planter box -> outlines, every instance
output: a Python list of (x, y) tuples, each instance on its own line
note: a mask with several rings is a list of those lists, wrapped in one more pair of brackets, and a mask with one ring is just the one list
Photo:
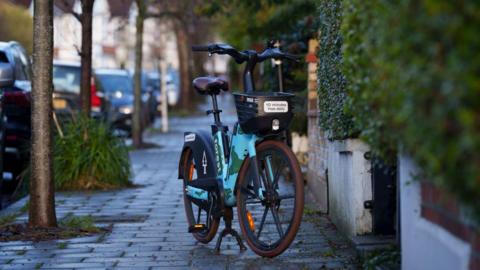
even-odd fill
[(368, 200), (372, 200), (371, 162), (365, 158), (365, 153), (369, 151), (368, 145), (358, 139), (348, 139), (346, 140), (328, 142), (328, 156), (327, 160), (328, 174), (328, 191), (329, 213), (332, 220), (336, 225), (346, 236), (351, 237), (367, 234), (372, 232), (372, 216), (370, 210), (364, 208), (364, 202)]

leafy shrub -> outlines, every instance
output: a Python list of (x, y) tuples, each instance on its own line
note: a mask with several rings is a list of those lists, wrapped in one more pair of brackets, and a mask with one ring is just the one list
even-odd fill
[(129, 178), (131, 174), (128, 150), (121, 139), (114, 136), (109, 128), (105, 123), (92, 119), (80, 116), (75, 121), (67, 122), (63, 131), (64, 136), (57, 136), (54, 148), (54, 173), (55, 185), (57, 189), (71, 190), (80, 189), (102, 189), (126, 186), (130, 185)]
[(347, 97), (346, 95), (345, 109), (352, 117), (356, 130), (360, 130), (360, 136), (373, 147), (373, 151), (385, 160), (393, 162), (397, 151), (398, 133), (389, 130), (400, 128), (394, 118), (397, 113), (390, 110), (397, 107), (398, 97), (401, 92), (394, 91), (393, 81), (374, 79), (376, 72), (384, 71), (390, 67), (382, 64), (382, 60), (389, 64), (392, 59), (383, 59), (382, 55), (385, 48), (379, 47), (379, 42), (388, 34), (381, 31), (391, 31), (386, 27), (380, 25), (386, 13), (381, 11), (382, 7), (378, 0), (365, 2), (354, 0), (344, 1), (341, 32), (344, 42), (342, 49), (343, 60), (342, 71), (347, 81), (346, 86)]
[[(351, 130), (359, 130), (361, 135), (372, 147), (374, 151), (385, 157), (392, 156), (397, 146), (412, 156), (423, 170), (425, 176), (439, 186), (447, 188), (466, 204), (471, 206), (480, 217), (478, 202), (480, 195), (480, 97), (480, 54), (480, 39), (477, 32), (480, 27), (480, 4), (471, 2), (465, 3), (405, 0), (397, 1), (376, 0), (372, 1), (344, 0), (340, 9), (340, 1), (322, 1), (320, 14), (321, 24), (319, 67), (319, 93), (321, 108), (327, 111), (321, 113), (322, 126), (334, 135), (351, 134)], [(353, 127), (349, 124), (348, 119), (352, 119)]]
[(342, 139), (354, 136), (358, 133), (354, 129), (352, 118), (345, 110), (346, 96), (346, 79), (342, 72), (342, 37), (340, 33), (340, 29), (342, 21), (342, 0), (321, 0), (319, 7), (319, 18), (320, 22), (319, 33), (319, 41), (320, 45), (318, 53), (319, 64), (317, 72), (318, 78), (318, 88), (319, 108), (320, 112), (319, 117), (319, 124), (331, 139)]
[(366, 257), (363, 263), (363, 270), (389, 269), (399, 269), (401, 264), (401, 256), (400, 252), (397, 247), (392, 246), (384, 250), (380, 250), (374, 251)]

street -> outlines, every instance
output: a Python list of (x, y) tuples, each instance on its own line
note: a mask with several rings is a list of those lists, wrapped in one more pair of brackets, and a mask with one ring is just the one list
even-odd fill
[[(56, 208), (58, 219), (72, 214), (77, 216), (92, 215), (99, 226), (114, 226), (111, 233), (71, 239), (33, 243), (29, 242), (12, 242), (0, 243), (0, 269), (77, 269), (82, 268), (95, 269), (99, 268), (130, 269), (318, 269), (323, 267), (329, 269), (356, 269), (354, 251), (325, 216), (318, 215), (307, 206), (300, 230), (294, 242), (286, 252), (272, 260), (259, 257), (251, 251), (240, 252), (234, 238), (226, 237), (223, 242), (220, 256), (215, 254), (214, 249), (216, 238), (207, 245), (198, 243), (187, 231), (187, 225), (183, 207), (182, 188), (181, 181), (177, 179), (177, 164), (183, 141), (183, 131), (209, 127), (211, 119), (205, 115), (186, 118), (173, 118), (170, 123), (171, 129), (167, 135), (154, 130), (145, 136), (146, 141), (160, 145), (160, 147), (131, 152), (135, 188), (103, 192), (79, 193), (69, 193), (61, 192), (56, 194)], [(6, 209), (11, 212), (22, 207), (27, 199), (23, 199)], [(224, 118), (226, 123), (232, 123), (234, 116), (231, 112), (226, 112)], [(28, 216), (23, 215), (16, 221), (25, 222)], [(234, 227), (239, 231), (235, 212)], [(220, 229), (224, 226), (222, 221)]]

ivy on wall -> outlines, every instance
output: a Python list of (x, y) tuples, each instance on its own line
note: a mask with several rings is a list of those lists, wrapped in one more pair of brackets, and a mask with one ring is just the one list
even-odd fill
[(338, 1), (321, 1), (320, 12), (321, 25), (319, 63), (319, 90), (320, 106), (325, 109), (321, 116), (321, 126), (335, 134), (354, 134), (353, 130), (360, 130), (359, 136), (369, 143), (374, 151), (386, 157), (391, 156), (397, 146), (413, 157), (428, 179), (454, 193), (480, 217), (480, 53), (480, 36), (477, 31), (480, 27), (480, 3), (469, 2), (401, 0), (396, 1), (378, 0), (367, 1), (353, 0)]
[(342, 71), (342, 38), (340, 33), (340, 29), (342, 21), (341, 11), (342, 7), (342, 0), (321, 0), (319, 7), (319, 38), (320, 46), (318, 52), (319, 65), (317, 71), (318, 79), (319, 113), (319, 123), (330, 138), (343, 139), (355, 135), (353, 123), (351, 116), (345, 111), (346, 95), (346, 81)]

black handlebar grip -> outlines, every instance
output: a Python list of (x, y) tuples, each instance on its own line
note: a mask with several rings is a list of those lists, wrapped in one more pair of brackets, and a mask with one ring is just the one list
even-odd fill
[(209, 50), (209, 46), (207, 45), (192, 45), (191, 47), (192, 51), (204, 52), (208, 52)]
[(284, 58), (290, 60), (298, 62), (300, 62), (301, 57), (300, 56), (287, 53), (284, 53)]

